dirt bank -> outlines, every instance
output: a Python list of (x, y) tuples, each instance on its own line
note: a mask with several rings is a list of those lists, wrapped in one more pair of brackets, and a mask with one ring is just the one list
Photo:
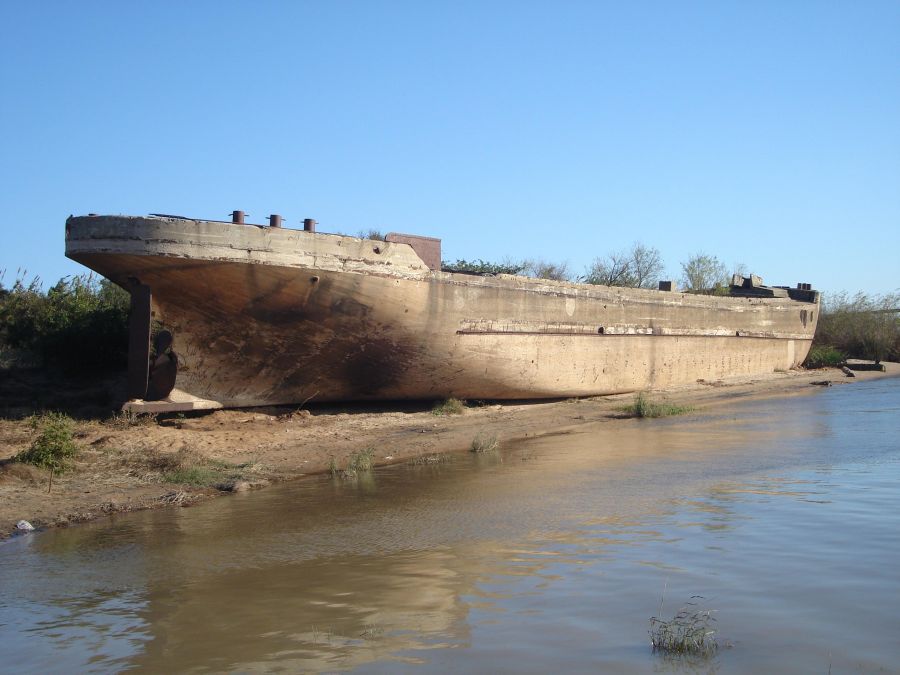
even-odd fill
[[(461, 414), (437, 415), (423, 405), (396, 404), (392, 406), (321, 406), (299, 411), (287, 409), (220, 411), (189, 418), (88, 420), (76, 423), (76, 440), (81, 450), (70, 471), (51, 478), (48, 471), (11, 461), (33, 441), (34, 433), (25, 420), (0, 420), (0, 538), (10, 535), (20, 519), (28, 520), (36, 527), (67, 525), (119, 512), (173, 505), (186, 506), (213, 496), (261, 487), (271, 483), (335, 469), (346, 470), (357, 457), (370, 456), (374, 464), (436, 461), (438, 454), (469, 451), (475, 436), (494, 437), (502, 444), (520, 438), (560, 432), (582, 424), (603, 421), (613, 424), (622, 417), (621, 407), (632, 400), (632, 395), (535, 403), (469, 405)], [(653, 399), (694, 407), (693, 415), (736, 400), (815, 393), (814, 382), (828, 381), (840, 386), (879, 377), (900, 375), (900, 364), (887, 364), (887, 372), (860, 372), (850, 379), (837, 369), (781, 372), (752, 380), (703, 382), (653, 394)]]

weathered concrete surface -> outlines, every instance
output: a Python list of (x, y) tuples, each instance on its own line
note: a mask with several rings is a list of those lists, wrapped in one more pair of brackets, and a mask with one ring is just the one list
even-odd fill
[(462, 397), (494, 399), (567, 397), (625, 392), (790, 369), (802, 363), (808, 351), (818, 316), (818, 304), (782, 298), (735, 298), (573, 284), (511, 276), (483, 277), (430, 270), (408, 245), (333, 235), (214, 222), (159, 218), (85, 217), (67, 220), (67, 255), (125, 286), (130, 277), (151, 288), (155, 318), (173, 332), (180, 363), (176, 387), (192, 395), (227, 406), (246, 406), (309, 401)]

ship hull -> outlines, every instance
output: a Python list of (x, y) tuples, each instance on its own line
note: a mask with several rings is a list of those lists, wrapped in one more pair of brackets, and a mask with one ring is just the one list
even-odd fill
[(479, 399), (523, 399), (596, 395), (665, 388), (696, 381), (758, 375), (799, 366), (809, 351), (819, 305), (786, 298), (730, 298), (553, 282), (508, 276), (482, 277), (430, 270), (408, 245), (361, 240), (349, 237), (201, 221), (156, 218), (84, 217), (67, 222), (67, 255), (127, 288), (137, 282), (151, 290), (153, 318), (173, 333), (178, 360), (176, 389), (226, 407), (344, 400), (472, 398)]

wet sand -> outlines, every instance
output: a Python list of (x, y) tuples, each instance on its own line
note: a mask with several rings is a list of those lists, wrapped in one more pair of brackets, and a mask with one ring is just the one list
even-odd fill
[[(534, 403), (492, 403), (468, 407), (459, 415), (435, 415), (428, 404), (317, 406), (307, 410), (245, 410), (219, 411), (195, 417), (137, 421), (86, 421), (77, 424), (76, 439), (82, 451), (71, 470), (50, 480), (49, 472), (9, 461), (30, 444), (34, 434), (24, 421), (0, 420), (0, 537), (9, 536), (22, 518), (36, 527), (64, 526), (121, 512), (160, 507), (187, 506), (214, 496), (260, 488), (278, 482), (347, 467), (355, 453), (369, 452), (375, 465), (410, 462), (426, 464), (440, 461), (441, 454), (469, 451), (475, 436), (494, 438), (502, 445), (526, 438), (571, 433), (585, 424), (622, 424), (621, 408), (634, 398), (626, 395)], [(821, 388), (811, 383), (825, 381), (841, 386), (880, 377), (900, 376), (900, 364), (887, 364), (887, 372), (857, 372), (853, 379), (834, 369), (777, 372), (763, 378), (698, 383), (652, 394), (652, 399), (693, 408), (693, 417), (738, 400), (815, 394)], [(192, 468), (206, 471), (206, 485), (176, 483), (179, 475)]]

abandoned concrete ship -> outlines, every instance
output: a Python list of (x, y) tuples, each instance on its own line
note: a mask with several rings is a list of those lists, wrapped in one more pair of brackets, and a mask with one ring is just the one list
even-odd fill
[(66, 254), (131, 292), (128, 392), (136, 409), (154, 409), (147, 401), (166, 403), (168, 410), (300, 403), (312, 401), (467, 398), (488, 399), (529, 399), (622, 393), (735, 376), (752, 376), (800, 365), (809, 350), (819, 311), (819, 294), (804, 283), (792, 288), (762, 286), (760, 279), (736, 277), (731, 296), (697, 295), (674, 291), (606, 287), (505, 275), (483, 276), (441, 271), (440, 239), (391, 233), (382, 241), (315, 232), (315, 221), (304, 221), (304, 230), (282, 228), (280, 216), (271, 216), (269, 226), (245, 224), (242, 212), (234, 212), (232, 223), (161, 215), (70, 217), (66, 223)]

